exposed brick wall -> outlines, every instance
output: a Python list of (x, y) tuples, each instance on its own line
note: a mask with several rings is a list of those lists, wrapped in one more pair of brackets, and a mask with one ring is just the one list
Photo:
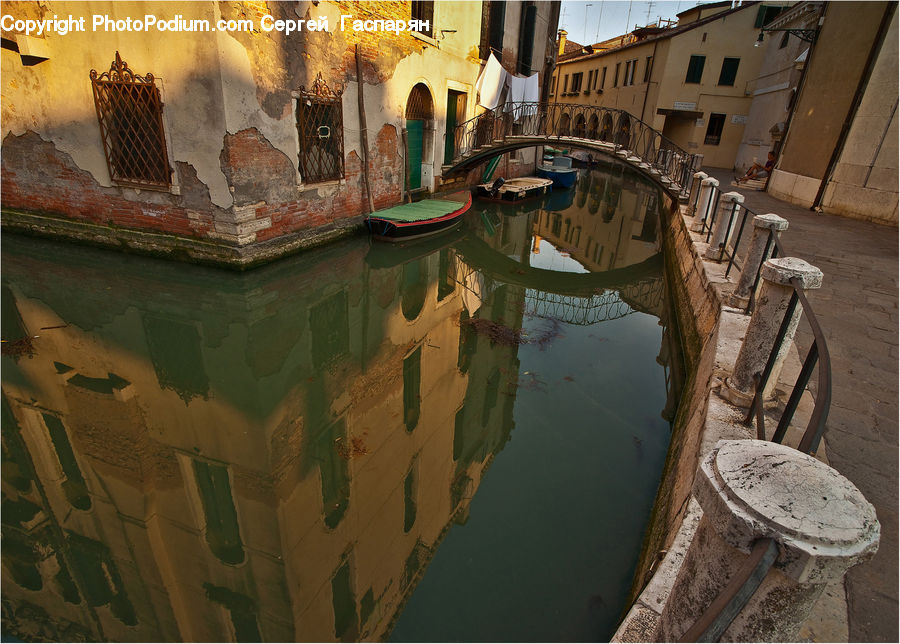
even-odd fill
[[(406, 32), (398, 35), (381, 32), (356, 32), (349, 28), (342, 33), (346, 43), (346, 47), (343, 57), (343, 67), (346, 79), (356, 79), (355, 66), (355, 45), (360, 44), (361, 56), (364, 62), (363, 75), (365, 82), (372, 84), (382, 83), (391, 78), (395, 67), (401, 58), (409, 55), (427, 46), (415, 37)], [(409, 21), (411, 17), (411, 3), (406, 1), (359, 2), (352, 0), (344, 0), (337, 3), (343, 15), (352, 15), (354, 19), (366, 20), (371, 19), (402, 20)]]
[(100, 224), (159, 231), (194, 237), (205, 237), (212, 228), (214, 207), (209, 203), (205, 212), (185, 206), (185, 198), (167, 193), (145, 191), (134, 200), (125, 198), (123, 189), (101, 187), (90, 173), (78, 167), (69, 155), (57, 149), (54, 144), (43, 140), (35, 133), (30, 131), (18, 136), (10, 133), (4, 138), (0, 163), (2, 184), (0, 194), (3, 207), (60, 215), (77, 220)]
[[(177, 163), (182, 184), (182, 195), (145, 192), (126, 199), (124, 189), (101, 187), (89, 173), (77, 167), (71, 157), (31, 131), (21, 136), (7, 135), (3, 145), (2, 168), (2, 202), (4, 207), (61, 216), (97, 224), (151, 230), (193, 237), (222, 237), (223, 229), (214, 227), (214, 221), (232, 222), (235, 216), (228, 210), (215, 207), (209, 200), (208, 190), (197, 178), (192, 166), (184, 163)], [(320, 227), (367, 212), (361, 160), (354, 150), (346, 157), (344, 183), (323, 188), (315, 184), (298, 193), (294, 161), (271, 145), (255, 127), (224, 136), (220, 160), (221, 168), (233, 190), (236, 207), (257, 205), (251, 212), (257, 242), (285, 234)], [(395, 126), (384, 125), (370, 144), (369, 171), (375, 209), (390, 207), (400, 202), (399, 186), (402, 174), (399, 138)]]
[(220, 155), (220, 167), (233, 191), (234, 203), (239, 206), (260, 201), (275, 203), (290, 200), (296, 192), (296, 173), (293, 162), (284, 153), (277, 149), (254, 127), (237, 132), (233, 135), (226, 133)]

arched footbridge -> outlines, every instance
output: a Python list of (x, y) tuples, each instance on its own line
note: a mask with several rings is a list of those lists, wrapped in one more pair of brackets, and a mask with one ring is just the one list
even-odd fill
[(693, 173), (698, 170), (703, 155), (689, 154), (661, 133), (624, 110), (562, 103), (517, 102), (498, 106), (456, 126), (448, 135), (453, 137), (453, 158), (442, 166), (442, 176), (447, 178), (459, 172), (467, 171), (496, 156), (517, 149), (544, 145), (588, 150), (619, 159), (645, 174), (676, 198), (686, 198), (690, 187)]

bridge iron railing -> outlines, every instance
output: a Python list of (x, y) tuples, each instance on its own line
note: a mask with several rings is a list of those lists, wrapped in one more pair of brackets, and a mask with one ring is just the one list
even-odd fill
[(452, 169), (464, 166), (467, 159), (482, 160), (486, 155), (480, 154), (518, 137), (546, 139), (547, 144), (574, 146), (578, 144), (622, 157), (655, 175), (659, 175), (663, 183), (675, 188), (683, 197), (690, 186), (692, 175), (701, 156), (688, 153), (658, 131), (626, 111), (613, 108), (557, 103), (519, 102), (499, 106), (457, 125), (448, 135), (453, 137), (453, 158), (448, 164)]

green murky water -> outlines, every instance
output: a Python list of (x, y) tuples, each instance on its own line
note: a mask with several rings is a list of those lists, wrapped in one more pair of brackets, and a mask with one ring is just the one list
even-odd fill
[(475, 205), (461, 230), (407, 245), (372, 244), (361, 236), (244, 275), (5, 235), (2, 254), (3, 632), (25, 639), (320, 641), (388, 638), (397, 641), (571, 641), (608, 639), (621, 615), (664, 460), (681, 380), (676, 333), (670, 326), (660, 251), (658, 190), (619, 166), (583, 171), (576, 187), (521, 206)]

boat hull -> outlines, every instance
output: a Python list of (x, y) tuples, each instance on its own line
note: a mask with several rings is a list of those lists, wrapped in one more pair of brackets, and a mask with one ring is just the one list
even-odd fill
[(483, 184), (476, 187), (476, 195), (483, 200), (505, 203), (515, 203), (543, 196), (550, 192), (552, 188), (552, 182), (544, 179), (531, 178), (532, 185), (526, 185), (522, 182), (528, 178), (510, 180), (501, 186), (492, 194), (492, 184)]
[(410, 222), (403, 222), (379, 217), (375, 215), (367, 217), (366, 222), (368, 229), (374, 238), (382, 241), (395, 242), (412, 240), (437, 234), (455, 228), (462, 222), (463, 216), (472, 206), (472, 197), (470, 193), (465, 202), (461, 202), (458, 209), (442, 216)]
[(577, 169), (552, 169), (545, 167), (537, 167), (536, 174), (541, 177), (552, 180), (554, 187), (570, 188), (574, 185), (577, 179)]

